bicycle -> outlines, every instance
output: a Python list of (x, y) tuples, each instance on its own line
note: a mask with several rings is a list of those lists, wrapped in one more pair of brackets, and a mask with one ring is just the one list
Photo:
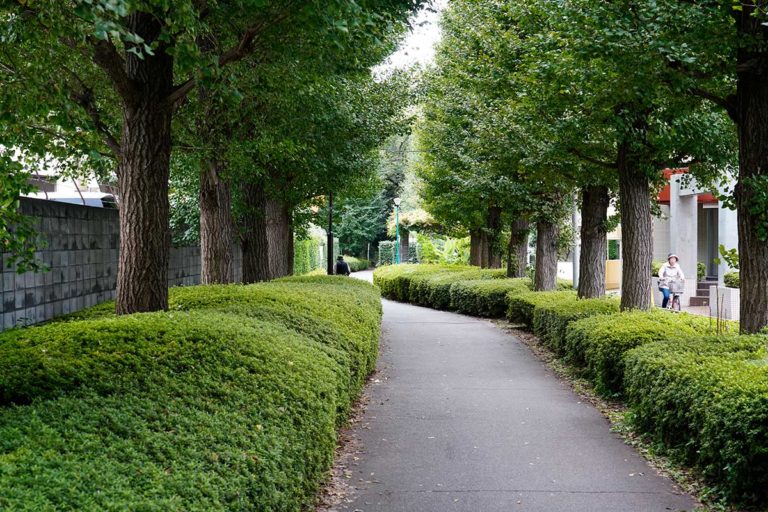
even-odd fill
[(668, 284), (670, 292), (670, 298), (667, 306), (667, 310), (681, 312), (681, 298), (684, 291), (684, 281), (676, 279), (671, 279)]

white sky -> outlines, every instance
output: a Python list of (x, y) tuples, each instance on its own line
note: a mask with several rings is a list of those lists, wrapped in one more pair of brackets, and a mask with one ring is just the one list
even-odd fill
[(378, 66), (376, 71), (385, 71), (391, 69), (401, 69), (410, 67), (414, 65), (426, 65), (432, 62), (434, 57), (434, 46), (439, 40), (441, 35), (438, 23), (440, 15), (440, 11), (446, 7), (448, 0), (432, 0), (427, 6), (414, 15), (411, 21), (412, 28), (396, 52), (391, 55), (385, 62)]

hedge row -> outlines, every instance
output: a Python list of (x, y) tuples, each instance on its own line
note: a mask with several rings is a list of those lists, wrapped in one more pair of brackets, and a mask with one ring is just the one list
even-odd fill
[(565, 354), (571, 363), (585, 368), (587, 377), (592, 380), (597, 391), (604, 395), (620, 395), (623, 391), (622, 385), (624, 376), (624, 357), (627, 351), (644, 344), (662, 340), (681, 340), (709, 333), (712, 323), (709, 318), (685, 313), (675, 314), (660, 310), (636, 311), (611, 315), (595, 316), (575, 321), (567, 327), (565, 338)]
[(531, 284), (529, 278), (513, 279), (505, 279), (505, 271), (497, 269), (483, 269), (461, 265), (404, 264), (377, 268), (374, 274), (374, 283), (380, 287), (383, 297), (438, 309), (453, 310), (472, 315), (486, 317), (503, 317), (506, 310), (507, 295), (530, 292)]
[(342, 257), (348, 264), (352, 272), (364, 271), (370, 268), (370, 264), (369, 260), (362, 258), (358, 258), (351, 256), (346, 256), (346, 255)]
[(652, 440), (680, 460), (699, 467), (710, 481), (717, 483), (721, 491), (733, 501), (765, 507), (768, 499), (768, 339), (757, 336), (722, 338), (699, 337), (651, 343), (630, 351), (625, 356), (625, 388), (634, 413), (634, 423), (638, 429), (650, 435)]
[(306, 277), (248, 286), (235, 285), (171, 289), (171, 312), (114, 317), (107, 304), (56, 323), (0, 333), (0, 510), (258, 510), (297, 511), (309, 507), (333, 460), (337, 426), (344, 421), (351, 403), (375, 364), (381, 313), (378, 291), (366, 283), (339, 277)]

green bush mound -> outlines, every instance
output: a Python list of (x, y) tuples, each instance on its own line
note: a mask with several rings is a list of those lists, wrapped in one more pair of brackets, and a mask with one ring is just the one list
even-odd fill
[(423, 279), (416, 280), (412, 286), (411, 291), (411, 301), (423, 305), (438, 309), (451, 309), (451, 288), (453, 284), (460, 281), (469, 280), (475, 281), (482, 280), (500, 279), (505, 277), (505, 272), (498, 269), (482, 269), (475, 267), (469, 267), (472, 269), (456, 272), (449, 272), (433, 274)]
[(363, 258), (358, 258), (351, 256), (347, 256), (343, 256), (344, 261), (348, 263), (351, 272), (357, 272), (366, 270), (370, 268), (370, 260)]
[(724, 283), (726, 287), (733, 288), (740, 288), (740, 273), (738, 271), (725, 273), (724, 278)]
[(568, 324), (580, 319), (596, 315), (619, 313), (620, 300), (614, 298), (582, 299), (570, 294), (556, 301), (536, 305), (533, 314), (533, 330), (546, 345), (561, 356), (565, 354), (565, 335)]
[(189, 287), (172, 290), (172, 311), (116, 317), (101, 306), (77, 319), (0, 333), (0, 510), (300, 510), (309, 506), (333, 459), (337, 426), (343, 421), (350, 402), (375, 358), (381, 312), (376, 289), (369, 285), (344, 278), (302, 278), (248, 286)]
[(402, 264), (379, 267), (374, 271), (374, 284), (379, 287), (383, 296), (389, 299), (396, 300), (402, 302), (408, 302), (411, 298), (410, 291), (411, 281), (418, 276), (418, 279), (423, 279), (432, 274), (467, 271), (468, 267), (464, 266), (451, 265), (411, 264)]
[(397, 300), (438, 309), (451, 309), (471, 315), (489, 317), (502, 317), (506, 309), (506, 295), (513, 291), (520, 293), (530, 290), (530, 280), (526, 278), (520, 279), (505, 279), (505, 270), (452, 265), (406, 265), (378, 268), (374, 273), (374, 282), (381, 288), (383, 296)]
[(767, 338), (759, 336), (735, 336), (723, 339), (698, 337), (682, 341), (651, 343), (627, 352), (625, 359), (626, 369), (624, 379), (627, 396), (632, 407), (634, 424), (667, 452), (689, 464), (698, 465), (706, 477), (733, 502), (757, 505), (768, 503), (768, 363)]
[(649, 312), (637, 311), (588, 317), (571, 323), (566, 327), (565, 342), (565, 353), (571, 363), (586, 367), (587, 377), (593, 381), (598, 392), (605, 395), (621, 394), (624, 371), (623, 356), (628, 350), (647, 343), (667, 340), (674, 342), (708, 333), (713, 325), (710, 318), (683, 313), (675, 314), (666, 311), (654, 310)]
[(521, 324), (529, 328), (533, 328), (534, 312), (535, 308), (541, 305), (552, 304), (567, 300), (573, 300), (576, 296), (575, 291), (564, 290), (560, 291), (519, 293), (511, 292), (507, 297), (507, 319), (511, 322), (517, 324)]
[(450, 289), (451, 308), (461, 313), (482, 317), (496, 318), (504, 316), (507, 308), (507, 296), (512, 295), (530, 293), (531, 281), (527, 278), (518, 278), (516, 279), (503, 279), (464, 281), (460, 281), (453, 283)]

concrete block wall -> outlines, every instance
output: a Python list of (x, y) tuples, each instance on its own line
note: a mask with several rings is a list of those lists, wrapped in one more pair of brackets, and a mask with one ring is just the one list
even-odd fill
[[(37, 258), (50, 268), (48, 272), (16, 274), (16, 267), (7, 267), (8, 255), (2, 254), (2, 282), (0, 286), (0, 331), (22, 325), (29, 325), (90, 307), (115, 298), (119, 242), (119, 220), (117, 210), (91, 207), (42, 200), (22, 198), (21, 211), (33, 219), (33, 225), (46, 244), (37, 254)], [(171, 249), (168, 281), (170, 286), (200, 284), (200, 247), (184, 247)], [(239, 247), (235, 252), (236, 277), (241, 279), (240, 266), (242, 256)]]

